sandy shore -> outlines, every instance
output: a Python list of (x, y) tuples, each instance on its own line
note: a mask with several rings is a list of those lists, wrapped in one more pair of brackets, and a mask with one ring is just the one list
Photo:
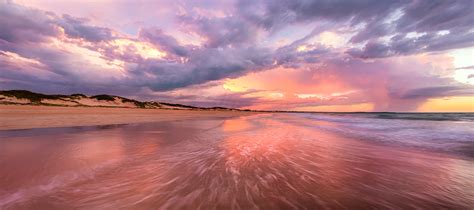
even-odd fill
[(0, 105), (0, 130), (26, 129), (33, 128), (58, 127), (83, 126), (134, 123), (174, 120), (193, 119), (203, 117), (228, 117), (248, 115), (253, 114), (246, 112), (224, 111), (206, 111), (184, 110), (171, 110), (149, 109), (121, 108), (85, 107), (65, 107), (18, 105)]

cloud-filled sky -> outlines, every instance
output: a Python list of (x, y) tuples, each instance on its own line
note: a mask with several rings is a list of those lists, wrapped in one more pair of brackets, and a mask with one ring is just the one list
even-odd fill
[(313, 0), (239, 0), (231, 1), (209, 0), (197, 1), (167, 0), (0, 0), (0, 89), (24, 89), (47, 93), (84, 93), (92, 95), (104, 93), (126, 96), (142, 100), (156, 100), (202, 106), (219, 106), (256, 109), (320, 111), (474, 111), (474, 11), (474, 2), (470, 0), (451, 1), (423, 0), (357, 0), (351, 1)]

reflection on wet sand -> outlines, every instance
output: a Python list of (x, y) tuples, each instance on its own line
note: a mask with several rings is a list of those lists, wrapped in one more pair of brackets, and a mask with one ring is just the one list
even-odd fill
[(0, 167), (0, 208), (20, 209), (25, 208), (50, 209), (147, 209), (151, 208), (172, 209), (222, 209), (355, 208), (450, 208), (468, 209), (474, 205), (472, 159), (443, 154), (398, 148), (350, 139), (324, 130), (313, 129), (314, 123), (296, 115), (256, 115), (238, 118), (164, 122), (101, 127), (50, 129), (36, 129), (24, 131), (0, 131)]

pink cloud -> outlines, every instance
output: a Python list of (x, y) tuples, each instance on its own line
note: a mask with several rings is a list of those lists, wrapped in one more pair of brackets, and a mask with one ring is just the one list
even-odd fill
[[(430, 98), (474, 95), (472, 86), (453, 79), (455, 66), (447, 52), (452, 49), (463, 49), (474, 45), (470, 21), (472, 14), (463, 7), (453, 7), (452, 11), (444, 11), (445, 2), (439, 2), (424, 10), (424, 2), (405, 3), (397, 1), (381, 2), (315, 2), (307, 4), (301, 1), (273, 2), (264, 0), (225, 2), (209, 0), (196, 2), (184, 1), (174, 5), (169, 2), (101, 1), (81, 5), (78, 1), (56, 3), (24, 1), (20, 4), (5, 0), (0, 2), (0, 62), (2, 66), (0, 77), (3, 89), (29, 89), (34, 91), (107, 93), (145, 98), (155, 97), (178, 102), (209, 106), (256, 107), (268, 109), (299, 109), (303, 107), (341, 106), (371, 103), (374, 110), (405, 111), (413, 110)], [(397, 17), (393, 11), (402, 11)], [(202, 92), (197, 93), (196, 88), (203, 88)], [(276, 42), (284, 37), (286, 42)]]

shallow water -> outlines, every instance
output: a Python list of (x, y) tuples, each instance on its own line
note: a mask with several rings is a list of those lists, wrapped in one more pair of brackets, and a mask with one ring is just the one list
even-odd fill
[(443, 121), (410, 121), (399, 119), (380, 119), (367, 116), (308, 114), (261, 114), (236, 118), (213, 118), (140, 124), (0, 131), (0, 209), (158, 209), (287, 209), (291, 208), (310, 209), (320, 208), (335, 209), (373, 208), (434, 209), (442, 208), (471, 209), (474, 205), (474, 159), (469, 151), (473, 146), (474, 134), (471, 122)]

